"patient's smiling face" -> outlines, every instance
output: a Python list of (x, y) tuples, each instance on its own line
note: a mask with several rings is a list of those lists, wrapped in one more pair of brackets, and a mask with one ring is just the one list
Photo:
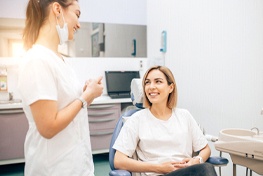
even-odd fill
[(173, 86), (168, 84), (166, 77), (164, 74), (164, 73), (157, 69), (153, 69), (155, 70), (150, 71), (145, 80), (144, 85), (145, 83), (145, 88), (144, 90), (146, 94), (147, 97), (152, 104), (163, 104), (163, 102), (166, 106), (168, 98), (169, 94), (173, 91)]

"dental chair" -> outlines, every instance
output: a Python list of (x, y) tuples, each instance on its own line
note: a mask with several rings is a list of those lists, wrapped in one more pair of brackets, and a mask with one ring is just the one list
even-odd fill
[[(109, 150), (109, 162), (111, 170), (109, 174), (109, 176), (130, 176), (133, 174), (132, 173), (126, 170), (119, 170), (114, 167), (114, 158), (116, 150), (112, 148), (120, 132), (126, 118), (129, 118), (131, 115), (140, 110), (143, 109), (143, 95), (142, 80), (136, 78), (132, 80), (131, 85), (131, 97), (134, 107), (129, 110), (126, 111), (122, 114), (117, 123), (114, 131), (112, 137)], [(228, 160), (228, 159), (222, 157), (220, 152), (220, 156), (213, 156), (209, 158), (206, 162), (210, 163), (215, 166), (220, 168), (219, 169), (219, 175), (221, 176), (221, 167), (227, 165), (229, 161)], [(217, 139), (217, 138), (207, 135), (208, 140), (210, 140), (214, 143)], [(200, 129), (204, 132), (202, 128)]]

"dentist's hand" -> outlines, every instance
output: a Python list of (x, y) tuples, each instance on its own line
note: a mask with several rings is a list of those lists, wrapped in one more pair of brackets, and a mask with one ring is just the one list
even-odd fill
[(86, 82), (84, 87), (83, 90), (82, 98), (83, 98), (89, 103), (87, 104), (91, 104), (91, 102), (96, 98), (100, 96), (103, 92), (102, 78), (104, 77), (101, 76), (96, 79), (90, 79), (87, 81)]

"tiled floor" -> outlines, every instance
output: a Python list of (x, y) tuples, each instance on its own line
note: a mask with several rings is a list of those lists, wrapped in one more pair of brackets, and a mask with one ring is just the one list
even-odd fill
[(95, 170), (95, 176), (108, 176), (111, 169), (110, 168), (108, 160), (109, 156), (108, 153), (106, 154), (101, 154), (93, 155), (94, 164)]
[[(98, 155), (93, 155), (95, 170), (95, 176), (107, 176), (109, 175), (110, 167), (108, 161), (108, 154), (96, 154)], [(4, 165), (0, 166), (0, 176), (24, 176), (23, 172), (24, 170), (24, 164), (22, 163), (20, 164), (16, 164)]]

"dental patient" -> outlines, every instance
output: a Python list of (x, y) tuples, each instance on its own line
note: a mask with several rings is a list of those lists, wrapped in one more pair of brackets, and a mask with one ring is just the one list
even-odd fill
[[(167, 67), (161, 66), (155, 66), (147, 70), (143, 78), (142, 83), (144, 98), (143, 102), (145, 109), (137, 112), (127, 119), (113, 147), (116, 151), (114, 159), (114, 164), (115, 168), (120, 169), (127, 170), (142, 176), (148, 175), (155, 176), (159, 175), (172, 176), (217, 176), (213, 165), (204, 162), (208, 159), (211, 153), (208, 143), (197, 123), (192, 116), (187, 110), (176, 108), (177, 100), (177, 90), (175, 80), (173, 74)], [(198, 156), (192, 157), (192, 152), (199, 152)], [(137, 154), (137, 159), (133, 159), (134, 154)]]

